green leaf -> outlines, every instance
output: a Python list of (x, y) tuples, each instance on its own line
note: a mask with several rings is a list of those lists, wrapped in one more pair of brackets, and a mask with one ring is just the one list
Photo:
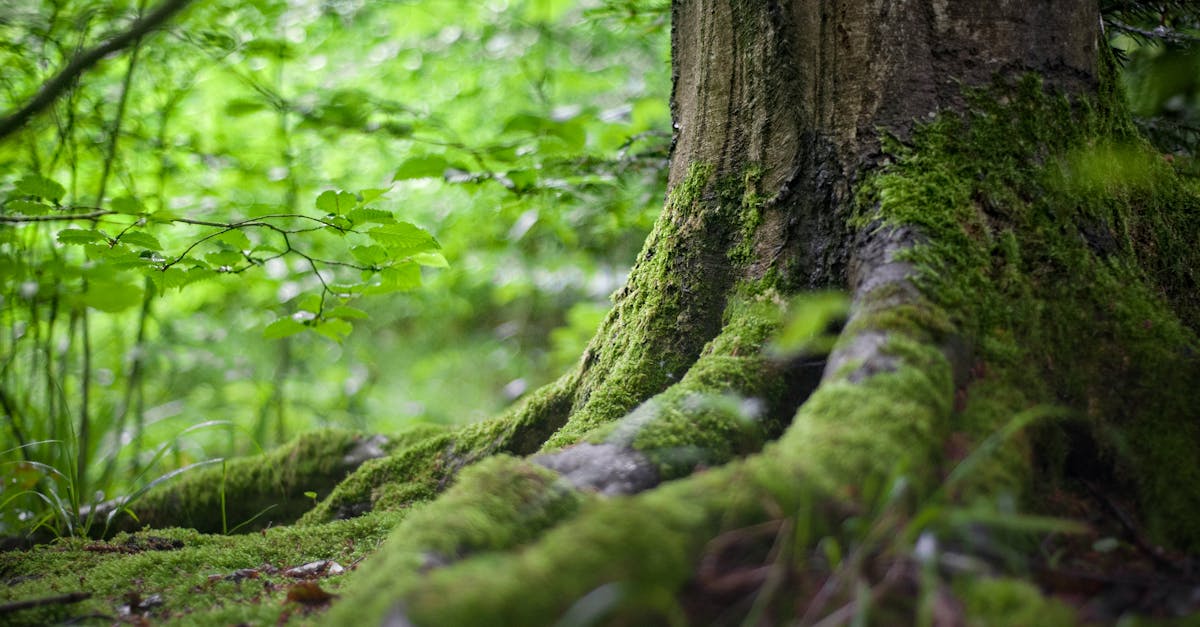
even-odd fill
[(181, 218), (178, 214), (168, 210), (159, 210), (147, 216), (151, 222), (160, 223), (170, 223)]
[(303, 324), (289, 317), (282, 317), (272, 322), (264, 329), (263, 334), (264, 338), (269, 339), (278, 339), (290, 336), (304, 331), (307, 327)]
[(120, 241), (125, 244), (139, 247), (155, 251), (162, 251), (162, 246), (156, 237), (143, 231), (129, 231), (120, 236)]
[(328, 214), (338, 215), (342, 215), (355, 207), (358, 203), (357, 199), (354, 195), (347, 192), (339, 192), (332, 190), (328, 190), (321, 193), (316, 200), (316, 205), (317, 209)]
[(218, 273), (210, 269), (197, 266), (188, 270), (184, 276), (184, 282), (181, 286), (211, 279), (217, 277)]
[(111, 202), (111, 209), (117, 213), (133, 215), (138, 215), (144, 213), (145, 209), (141, 202), (135, 198), (125, 196), (114, 198)]
[(413, 255), (410, 259), (423, 266), (439, 268), (446, 268), (450, 266), (444, 256), (440, 253), (434, 252), (424, 252)]
[(259, 100), (244, 98), (235, 98), (228, 101), (225, 107), (225, 114), (232, 117), (238, 117), (261, 111), (267, 108), (265, 103)]
[(219, 242), (225, 243), (235, 250), (240, 251), (247, 251), (251, 249), (252, 245), (249, 239), (245, 233), (238, 229), (233, 229), (221, 234), (214, 239)]
[(319, 322), (314, 328), (315, 331), (336, 342), (340, 342), (353, 331), (353, 326), (345, 320), (341, 319), (329, 319)]
[(383, 224), (395, 223), (396, 219), (391, 212), (373, 208), (357, 208), (352, 210), (347, 214), (347, 218), (354, 224), (374, 223)]
[(98, 310), (110, 313), (115, 313), (139, 304), (143, 296), (143, 291), (139, 286), (115, 281), (91, 281), (81, 300), (88, 306)]
[(44, 215), (50, 212), (54, 207), (40, 202), (24, 200), (15, 200), (9, 202), (6, 206), (9, 211), (29, 216)]
[(364, 189), (359, 191), (359, 195), (361, 198), (361, 203), (365, 205), (381, 197), (389, 191), (388, 189)]
[(349, 250), (352, 256), (363, 265), (374, 266), (386, 261), (388, 257), (387, 250), (381, 246), (375, 245), (368, 245), (366, 246), (354, 246)]
[(408, 222), (399, 222), (397, 223), (374, 228), (369, 231), (368, 235), (386, 248), (390, 254), (400, 257), (442, 248), (435, 238), (427, 232)]
[(835, 290), (803, 294), (797, 297), (792, 303), (785, 323), (774, 343), (774, 350), (791, 354), (808, 351), (817, 352), (825, 352), (830, 349), (833, 336), (832, 327), (845, 319), (849, 306), (849, 298), (844, 294)]
[(502, 129), (502, 133), (536, 133), (553, 123), (550, 119), (530, 113), (520, 113), (510, 117), (505, 123)]
[(365, 291), (370, 294), (378, 294), (410, 290), (420, 287), (421, 283), (420, 267), (415, 263), (410, 262), (386, 268), (380, 271), (381, 283), (370, 287)]
[(70, 245), (80, 245), (98, 241), (103, 241), (107, 239), (103, 233), (97, 230), (91, 229), (65, 229), (57, 233), (57, 239), (60, 243)]
[(310, 293), (303, 296), (298, 300), (297, 305), (298, 309), (314, 313), (317, 313), (321, 311), (322, 300), (320, 295)]
[(443, 157), (435, 155), (428, 155), (419, 157), (413, 157), (406, 160), (400, 165), (393, 178), (394, 181), (424, 178), (441, 177), (450, 164)]
[(168, 289), (181, 287), (187, 282), (185, 270), (175, 267), (162, 271), (153, 270), (146, 274), (154, 283), (159, 294), (164, 294)]
[(209, 253), (205, 255), (205, 261), (213, 266), (218, 268), (235, 266), (244, 260), (241, 253), (233, 251), (218, 251)]
[(366, 319), (370, 317), (365, 311), (352, 307), (343, 305), (331, 308), (325, 312), (325, 316), (330, 318), (353, 319)]
[(29, 174), (19, 179), (15, 184), (16, 189), (21, 193), (38, 197), (56, 204), (65, 194), (65, 188), (58, 183), (52, 180), (36, 174)]

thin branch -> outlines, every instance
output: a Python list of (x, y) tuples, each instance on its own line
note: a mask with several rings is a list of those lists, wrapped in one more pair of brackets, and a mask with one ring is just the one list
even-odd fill
[(44, 84), (35, 96), (17, 111), (0, 118), (0, 140), (16, 131), (30, 119), (45, 109), (61, 96), (82, 74), (105, 57), (129, 46), (151, 31), (162, 26), (166, 21), (190, 4), (193, 0), (165, 0), (160, 6), (150, 13), (132, 23), (129, 28), (108, 40), (76, 56), (56, 75)]
[(90, 593), (82, 592), (73, 592), (67, 594), (20, 601), (17, 601), (0, 604), (0, 615), (12, 613), (21, 610), (59, 604), (73, 604), (88, 599), (92, 596)]
[(1200, 43), (1200, 37), (1194, 36), (1161, 26), (1151, 30), (1130, 25), (1113, 18), (1107, 18), (1106, 22), (1116, 30), (1132, 35), (1143, 37), (1148, 39), (1179, 43)]
[(111, 211), (99, 209), (88, 213), (80, 214), (47, 215), (37, 216), (0, 216), (0, 223), (24, 223), (43, 222), (62, 221), (85, 220), (93, 220), (108, 215), (116, 213)]

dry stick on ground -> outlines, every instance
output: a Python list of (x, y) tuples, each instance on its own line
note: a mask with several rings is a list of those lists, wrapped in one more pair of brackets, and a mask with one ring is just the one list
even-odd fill
[(45, 109), (75, 83), (76, 79), (106, 56), (126, 48), (151, 31), (163, 25), (169, 19), (190, 4), (193, 0), (168, 0), (157, 8), (131, 24), (129, 28), (104, 42), (77, 55), (59, 73), (42, 85), (37, 94), (16, 111), (0, 118), (0, 140), (16, 131), (30, 119)]
[(76, 603), (87, 599), (93, 596), (89, 593), (83, 592), (74, 592), (66, 594), (12, 602), (0, 604), (0, 615), (3, 615), (23, 610), (50, 605)]

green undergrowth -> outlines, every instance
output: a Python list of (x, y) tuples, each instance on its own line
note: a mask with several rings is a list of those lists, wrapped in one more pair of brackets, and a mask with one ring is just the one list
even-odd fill
[[(1115, 95), (1086, 103), (1045, 92), (1039, 80), (1030, 76), (1015, 86), (973, 93), (965, 115), (946, 115), (916, 130), (908, 143), (888, 142), (894, 161), (861, 189), (862, 224), (915, 225), (928, 240), (908, 255), (918, 265), (921, 290), (942, 305), (976, 350), (975, 385), (959, 393), (969, 397), (986, 389), (988, 380), (1001, 382), (995, 389), (1023, 390), (1025, 404), (1050, 403), (1069, 408), (1099, 449), (1093, 459), (1081, 460), (1067, 450), (1050, 451), (1047, 459), (1059, 461), (1053, 476), (1071, 472), (1114, 479), (1136, 497), (1154, 539), (1179, 547), (1200, 549), (1200, 499), (1193, 488), (1200, 480), (1200, 466), (1194, 453), (1200, 442), (1193, 388), (1200, 375), (1195, 329), (1200, 203), (1196, 181), (1182, 177), (1135, 134)], [(973, 439), (1000, 427), (1004, 411), (984, 419), (986, 401), (961, 426)], [(1068, 448), (1072, 438), (1056, 439)]]
[[(26, 551), (0, 551), (0, 602), (48, 598), (77, 591), (92, 595), (79, 603), (61, 603), (3, 614), (0, 621), (10, 625), (46, 625), (88, 619), (85, 624), (147, 621), (151, 624), (275, 624), (283, 614), (299, 617), (316, 608), (286, 600), (291, 586), (300, 580), (283, 572), (318, 560), (332, 560), (347, 570), (373, 551), (405, 514), (398, 512), (382, 512), (318, 527), (277, 527), (250, 534), (230, 536), (203, 534), (191, 529), (168, 528), (118, 535), (105, 542), (66, 538)], [(337, 594), (346, 575), (327, 575), (316, 582), (325, 593)]]

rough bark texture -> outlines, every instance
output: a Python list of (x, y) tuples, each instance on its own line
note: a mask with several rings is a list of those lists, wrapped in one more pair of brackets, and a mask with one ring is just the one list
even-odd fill
[[(1200, 377), (1195, 326), (1200, 194), (1135, 137), (1099, 40), (1099, 17), (1091, 0), (1032, 3), (986, 0), (912, 2), (679, 0), (672, 9), (676, 135), (667, 205), (606, 321), (574, 370), (494, 421), (443, 432), (419, 432), (395, 439), (388, 456), (366, 462), (286, 534), (324, 533), (342, 543), (351, 524), (380, 538), (379, 525), (396, 525), (379, 552), (360, 566), (326, 619), (332, 624), (440, 625), (633, 624), (843, 622), (868, 608), (882, 624), (909, 624), (946, 610), (1001, 624), (1057, 624), (1082, 617), (1023, 581), (993, 577), (1011, 567), (1007, 527), (1063, 531), (1063, 524), (1016, 516), (1013, 503), (1047, 509), (1062, 489), (1083, 478), (1134, 507), (1152, 540), (1195, 550), (1200, 434), (1190, 388)], [(828, 286), (848, 288), (853, 299), (832, 351), (816, 343), (788, 356), (767, 350), (780, 328), (808, 315), (827, 323), (798, 292)], [(247, 602), (241, 611), (210, 614), (224, 623), (272, 617), (270, 610)], [(268, 555), (267, 535), (237, 540), (246, 561)], [(1128, 172), (1104, 165), (1113, 159), (1139, 165)]]

